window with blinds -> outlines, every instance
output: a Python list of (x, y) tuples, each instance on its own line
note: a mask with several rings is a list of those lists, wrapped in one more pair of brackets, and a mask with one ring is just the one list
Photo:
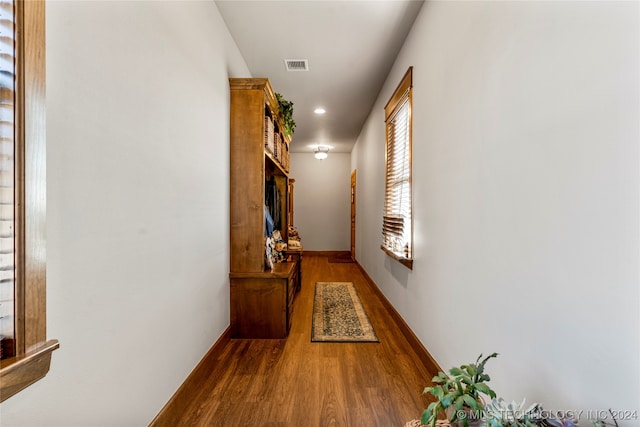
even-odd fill
[(410, 67), (385, 107), (386, 140), (385, 175), (385, 189), (382, 240), (381, 248), (392, 257), (412, 269), (413, 250), (412, 239), (412, 188), (411, 184), (412, 176), (411, 153), (412, 109), (412, 67)]
[(0, 328), (2, 356), (0, 362), (0, 403), (46, 376), (49, 370), (53, 351), (59, 348), (59, 341), (46, 337), (46, 208), (45, 59), (45, 0), (16, 1), (0, 0)]
[(15, 354), (15, 208), (15, 136), (15, 128), (14, 124), (15, 114), (15, 67), (14, 6), (13, 1), (0, 0), (0, 359), (11, 357)]

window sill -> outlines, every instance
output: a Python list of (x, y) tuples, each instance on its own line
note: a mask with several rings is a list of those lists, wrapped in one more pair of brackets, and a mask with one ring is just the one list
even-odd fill
[(387, 255), (400, 263), (411, 270), (412, 270), (413, 266), (413, 259), (411, 258), (406, 258), (399, 255), (393, 252), (387, 248), (382, 245), (380, 247)]
[(0, 361), (0, 402), (4, 401), (30, 385), (43, 378), (49, 371), (52, 353), (55, 350), (59, 348), (59, 343), (56, 339), (48, 341), (41, 346), (27, 353)]

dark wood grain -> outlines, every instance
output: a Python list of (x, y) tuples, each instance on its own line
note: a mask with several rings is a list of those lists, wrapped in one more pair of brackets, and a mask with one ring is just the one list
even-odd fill
[[(181, 391), (187, 390), (187, 395), (172, 398), (182, 404), (168, 407), (152, 422), (151, 426), (349, 426), (402, 426), (408, 421), (419, 417), (428, 402), (422, 391), (435, 373), (426, 368), (388, 311), (355, 263), (330, 264), (325, 256), (308, 256), (306, 252), (302, 261), (305, 272), (301, 291), (295, 299), (292, 326), (287, 340), (225, 340), (215, 352), (211, 352), (187, 380)], [(314, 343), (310, 342), (314, 284), (318, 281), (353, 281), (381, 343)], [(187, 383), (198, 384), (194, 387), (186, 387)]]
[(264, 88), (248, 89), (240, 90), (232, 83), (231, 88), (230, 115), (230, 240), (231, 244), (230, 263), (230, 272), (264, 272), (264, 243), (262, 239), (264, 232), (265, 165), (263, 140), (264, 130)]

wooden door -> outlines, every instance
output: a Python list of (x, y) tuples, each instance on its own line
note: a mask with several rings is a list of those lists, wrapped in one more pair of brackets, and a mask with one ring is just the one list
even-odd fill
[(356, 223), (356, 169), (351, 174), (351, 183), (350, 187), (351, 195), (351, 247), (350, 245), (352, 259), (355, 260), (355, 245)]

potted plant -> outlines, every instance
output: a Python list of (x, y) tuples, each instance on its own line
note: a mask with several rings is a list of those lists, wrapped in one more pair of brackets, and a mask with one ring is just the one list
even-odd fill
[[(450, 369), (448, 374), (441, 372), (431, 380), (436, 385), (424, 388), (423, 395), (428, 393), (437, 398), (424, 411), (420, 420), (413, 420), (406, 423), (404, 427), (436, 427), (440, 413), (444, 412), (451, 426), (456, 427), (462, 426), (467, 427), (475, 426), (490, 427), (578, 427), (581, 412), (571, 411), (553, 411), (545, 410), (540, 404), (536, 403), (524, 410), (525, 399), (520, 403), (513, 402), (508, 403), (501, 398), (496, 398), (496, 393), (485, 383), (491, 380), (484, 370), (486, 362), (491, 358), (497, 357), (497, 353), (494, 353), (483, 359), (481, 353), (474, 364), (464, 365)], [(613, 411), (609, 410), (610, 417), (591, 419), (592, 427), (619, 427)], [(491, 397), (489, 403), (485, 404), (484, 395)]]
[(592, 420), (592, 423), (594, 427), (619, 427), (615, 415), (611, 409), (609, 409), (609, 413), (611, 414), (611, 422), (606, 421), (605, 419), (599, 418)]
[(284, 132), (286, 136), (292, 135), (295, 130), (296, 124), (293, 118), (293, 102), (285, 100), (282, 95), (276, 92), (276, 98), (278, 102), (281, 114), (282, 114), (284, 127), (285, 127)]
[(431, 394), (438, 400), (428, 405), (421, 417), (421, 423), (435, 427), (439, 413), (445, 411), (452, 426), (459, 425), (466, 427), (480, 423), (484, 406), (481, 395), (487, 395), (494, 399), (497, 395), (486, 383), (491, 379), (484, 371), (485, 364), (491, 358), (498, 357), (496, 352), (483, 359), (481, 353), (474, 364), (464, 365), (450, 369), (448, 374), (441, 372), (431, 380), (435, 385), (424, 389), (423, 394)]
[(515, 402), (508, 403), (501, 398), (494, 398), (490, 403), (485, 406), (484, 410), (487, 426), (492, 427), (531, 427), (536, 425), (530, 419), (540, 412), (539, 404), (534, 404), (526, 410), (524, 409), (525, 399), (519, 404)]

